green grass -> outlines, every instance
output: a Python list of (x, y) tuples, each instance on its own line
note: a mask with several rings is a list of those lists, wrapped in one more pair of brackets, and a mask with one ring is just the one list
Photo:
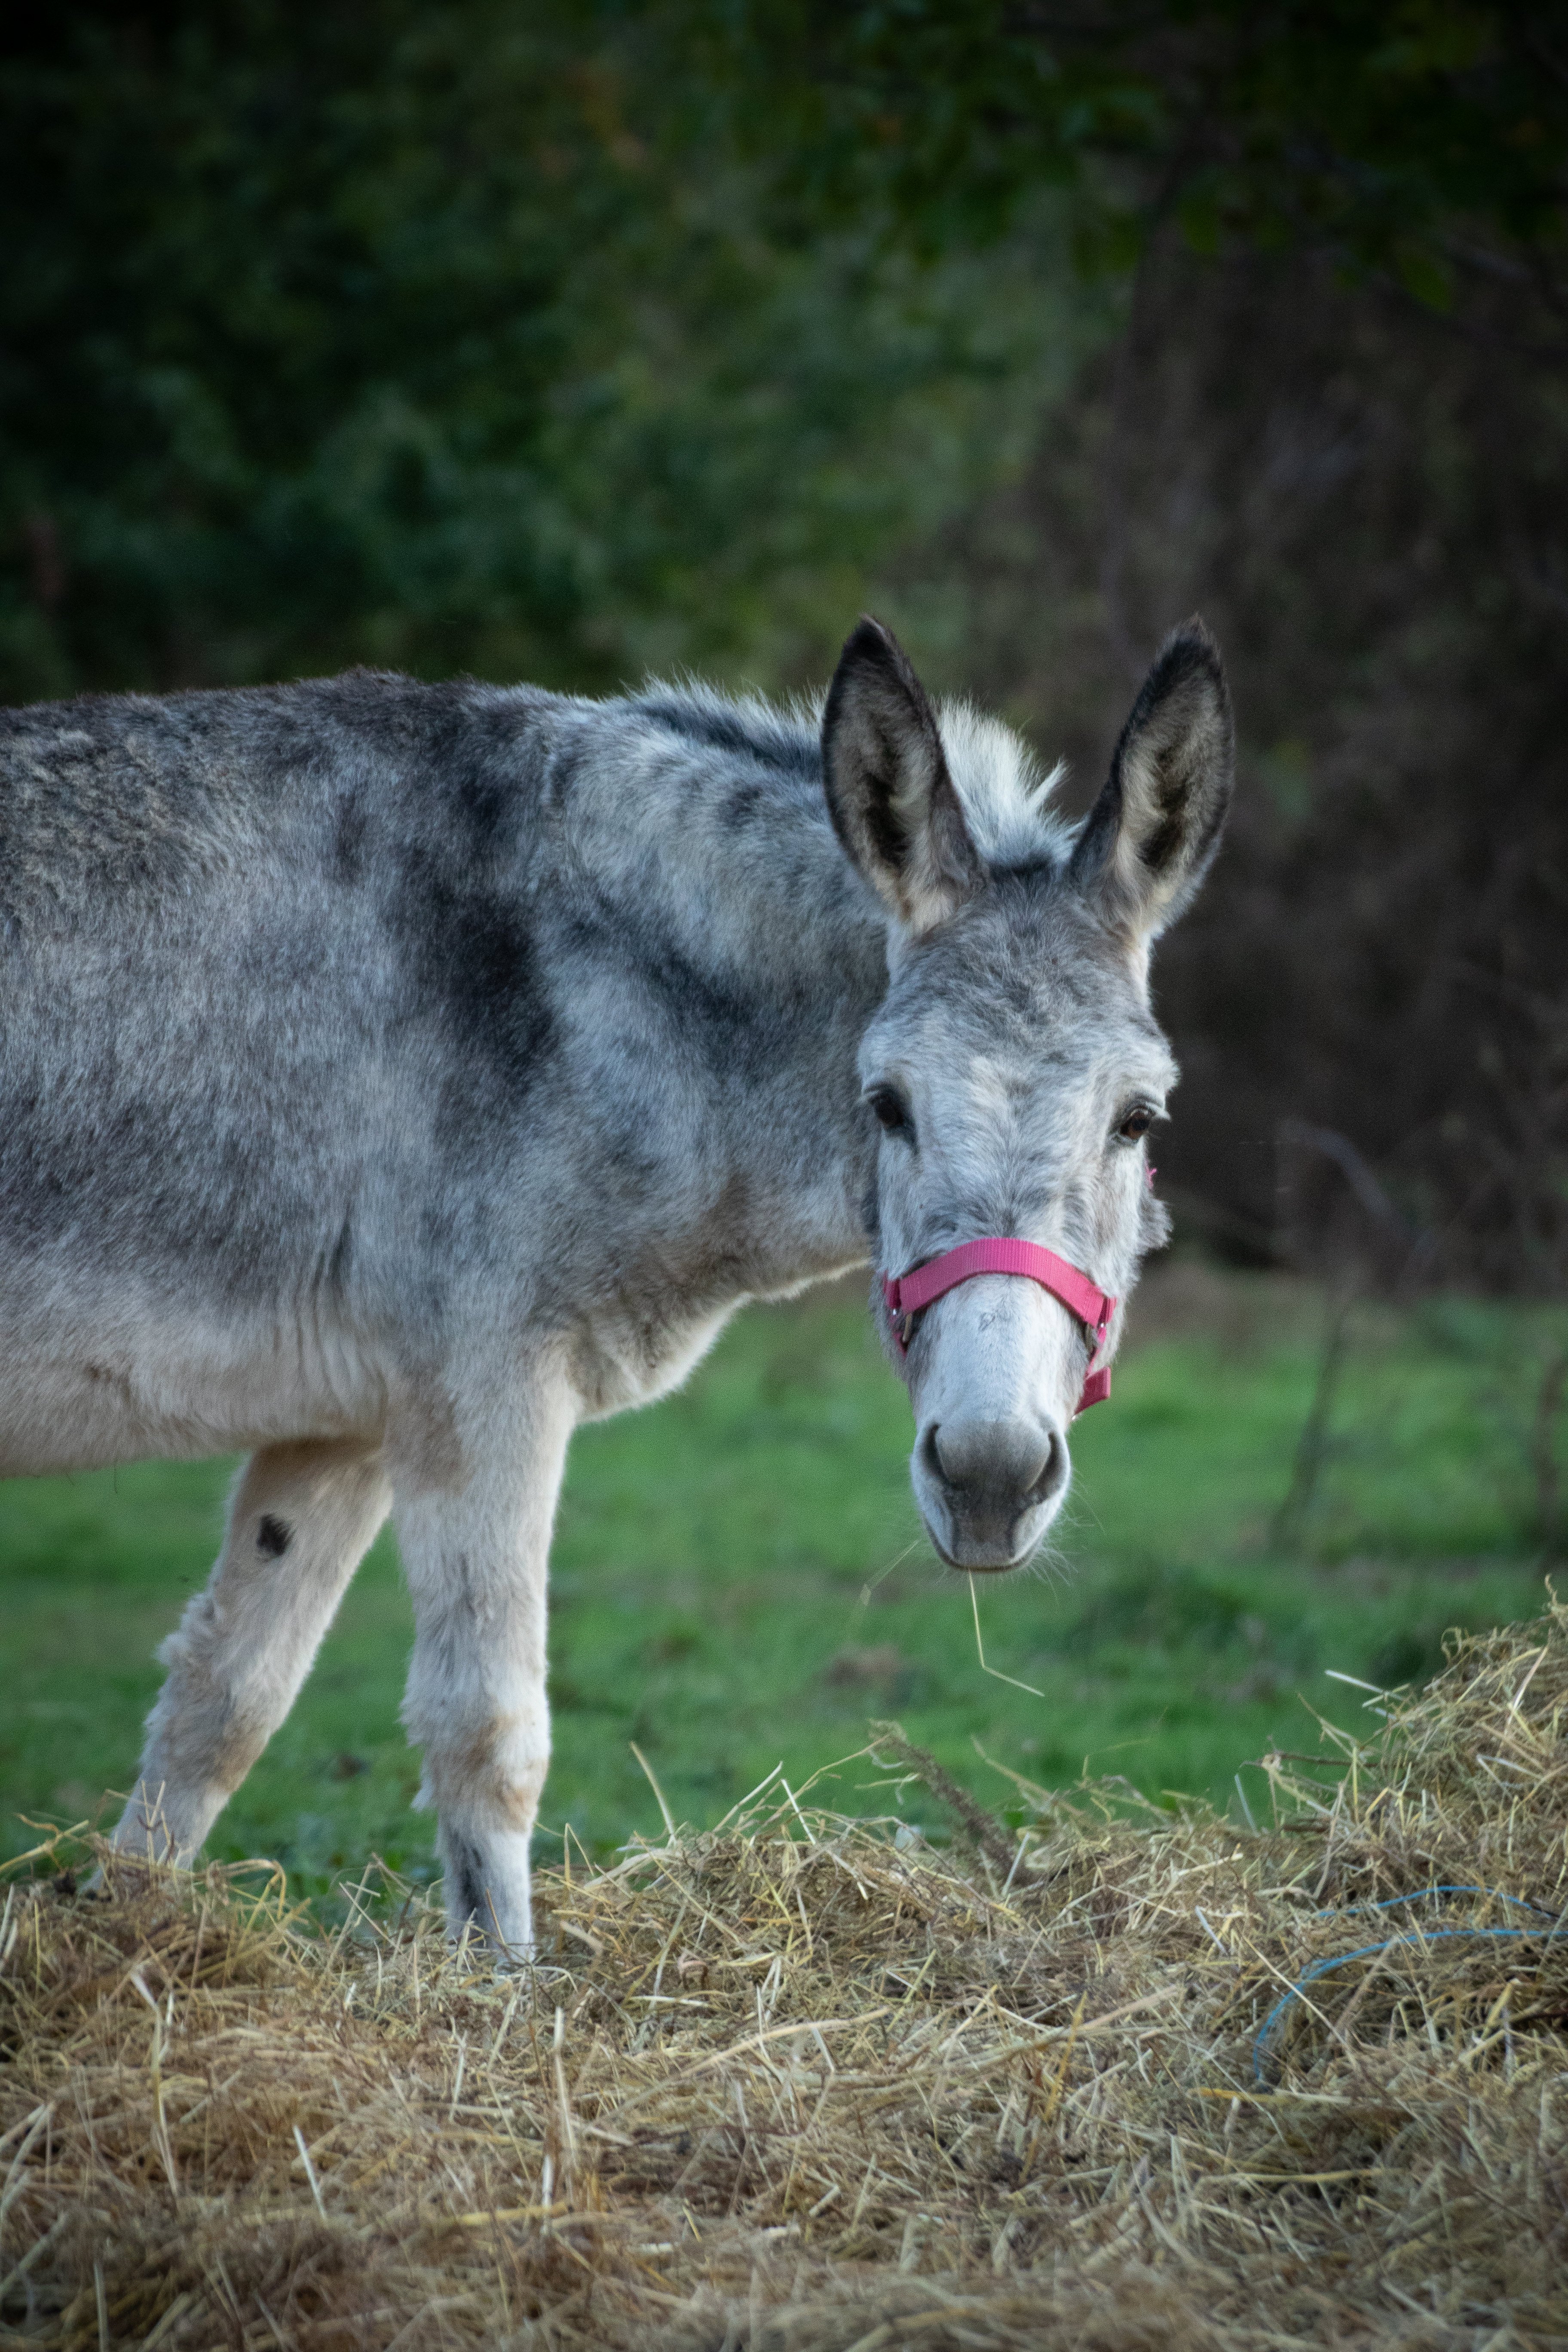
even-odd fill
[[(978, 1587), (987, 1662), (1041, 1693), (1038, 1697), (980, 1671), (966, 1588), (941, 1569), (921, 1534), (907, 1484), (908, 1402), (875, 1351), (862, 1304), (839, 1293), (742, 1317), (684, 1392), (653, 1410), (582, 1433), (574, 1446), (553, 1557), (552, 1654), (555, 1755), (540, 1836), (547, 1853), (565, 1824), (597, 1852), (658, 1826), (654, 1800), (628, 1744), (645, 1748), (679, 1817), (710, 1822), (781, 1759), (793, 1784), (863, 1745), (868, 1719), (891, 1715), (994, 1803), (1008, 1792), (973, 1748), (1047, 1784), (1120, 1771), (1144, 1791), (1196, 1790), (1236, 1805), (1234, 1775), (1267, 1746), (1313, 1748), (1311, 1707), (1352, 1723), (1360, 1703), (1325, 1667), (1387, 1685), (1423, 1677), (1438, 1664), (1443, 1629), (1514, 1620), (1540, 1605), (1542, 1570), (1527, 1445), (1538, 1366), (1555, 1328), (1546, 1315), (1452, 1300), (1405, 1316), (1362, 1308), (1335, 1408), (1329, 1456), (1298, 1557), (1272, 1557), (1268, 1538), (1316, 1377), (1321, 1310), (1300, 1287), (1176, 1265), (1147, 1285), (1139, 1342), (1118, 1369), (1115, 1402), (1078, 1425), (1076, 1488), (1055, 1557), (1040, 1572)], [(152, 1652), (208, 1571), (230, 1467), (150, 1465), (110, 1474), (0, 1485), (0, 1629), (7, 1696), (0, 1729), (0, 1842), (12, 1853), (32, 1841), (20, 1818), (90, 1818), (130, 1777), (158, 1674)], [(432, 1823), (409, 1811), (418, 1769), (396, 1723), (411, 1624), (388, 1535), (362, 1568), (297, 1708), (219, 1823), (209, 1850), (223, 1858), (277, 1855), (309, 1894), (373, 1851), (419, 1876), (429, 1873)], [(886, 1804), (858, 1764), (824, 1792), (846, 1811)]]

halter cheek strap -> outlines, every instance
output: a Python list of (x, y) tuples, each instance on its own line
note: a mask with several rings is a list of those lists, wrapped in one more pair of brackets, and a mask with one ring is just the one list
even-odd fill
[(1085, 1274), (1047, 1249), (1018, 1238), (991, 1237), (971, 1241), (941, 1255), (900, 1277), (883, 1277), (883, 1291), (893, 1345), (900, 1359), (906, 1354), (915, 1316), (952, 1288), (980, 1275), (999, 1274), (1031, 1278), (1066, 1307), (1083, 1325), (1092, 1339), (1090, 1361), (1075, 1413), (1110, 1398), (1110, 1368), (1096, 1368), (1118, 1302), (1099, 1288)]

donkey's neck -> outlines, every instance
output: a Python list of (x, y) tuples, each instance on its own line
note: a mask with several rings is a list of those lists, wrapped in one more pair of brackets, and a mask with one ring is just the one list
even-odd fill
[[(571, 726), (560, 740), (572, 776), (561, 810), (571, 846), (563, 885), (596, 911), (595, 929), (623, 973), (621, 1051), (637, 1070), (657, 1073), (657, 1095), (641, 1086), (643, 1157), (658, 1173), (643, 1187), (638, 1211), (649, 1261), (679, 1270), (695, 1300), (713, 1303), (784, 1290), (866, 1259), (865, 1212), (874, 1154), (871, 1126), (859, 1102), (857, 1049), (888, 983), (886, 917), (836, 840), (826, 811), (814, 735), (780, 719), (776, 731), (716, 742), (703, 706), (674, 698), (652, 713), (646, 699), (595, 709), (592, 755)], [(651, 1136), (645, 1119), (649, 1099), (658, 1105)]]

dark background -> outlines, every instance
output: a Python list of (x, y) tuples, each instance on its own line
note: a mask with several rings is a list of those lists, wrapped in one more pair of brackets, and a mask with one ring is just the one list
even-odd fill
[(1236, 1257), (1352, 1267), (1366, 1282), (1562, 1292), (1568, 1269), (1568, 507), (1567, 45), (1555, 10), (1429, 5), (245, 5), (219, 11), (167, 5), (61, 11), (8, 46), (0, 70), (0, 689), (12, 701), (100, 689), (234, 683), (366, 663), (604, 690), (680, 664), (784, 690), (821, 679), (860, 604), (890, 619), (932, 683), (996, 705), (1093, 788), (1138, 675), (1170, 625), (1201, 607), (1230, 661), (1242, 740), (1238, 815), (1217, 876), (1160, 963), (1161, 1003), (1187, 1073), (1161, 1172), (1188, 1225)]

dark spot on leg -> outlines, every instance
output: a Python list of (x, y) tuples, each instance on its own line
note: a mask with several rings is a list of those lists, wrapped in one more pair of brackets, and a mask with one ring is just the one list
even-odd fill
[(268, 1513), (260, 1517), (257, 1536), (257, 1549), (265, 1557), (276, 1559), (285, 1555), (292, 1539), (292, 1530), (285, 1522)]

